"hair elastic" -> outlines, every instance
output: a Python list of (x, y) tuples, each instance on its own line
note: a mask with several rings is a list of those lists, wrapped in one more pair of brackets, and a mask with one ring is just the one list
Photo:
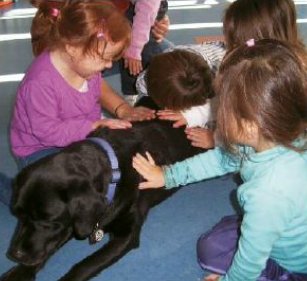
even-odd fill
[(252, 37), (252, 39), (250, 39), (246, 41), (246, 45), (249, 47), (255, 46), (255, 41)]
[(104, 39), (104, 33), (100, 31), (100, 32), (97, 33), (97, 38), (102, 39)]
[(60, 10), (56, 8), (51, 8), (51, 16), (55, 17), (56, 18), (57, 18), (60, 12)]
[(106, 38), (105, 37), (105, 35), (103, 31), (103, 30), (105, 26), (106, 22), (104, 18), (103, 17), (101, 21), (102, 27), (97, 33), (97, 38), (102, 39)]

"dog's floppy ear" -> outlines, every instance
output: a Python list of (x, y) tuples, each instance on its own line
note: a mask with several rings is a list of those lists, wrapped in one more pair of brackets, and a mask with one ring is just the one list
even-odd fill
[(82, 192), (74, 192), (74, 195), (70, 197), (68, 205), (69, 212), (71, 216), (75, 236), (79, 239), (84, 239), (88, 237), (92, 232), (95, 226), (99, 219), (102, 215), (106, 207), (106, 201), (104, 197), (91, 189), (87, 189)]

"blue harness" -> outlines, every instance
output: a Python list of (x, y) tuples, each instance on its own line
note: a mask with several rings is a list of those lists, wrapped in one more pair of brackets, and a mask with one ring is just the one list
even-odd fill
[[(111, 204), (114, 198), (115, 193), (117, 185), (120, 179), (121, 175), (119, 168), (118, 162), (117, 158), (113, 149), (109, 143), (103, 139), (95, 137), (93, 137), (86, 139), (95, 143), (101, 147), (107, 154), (108, 157), (111, 164), (112, 172), (112, 177), (110, 182), (108, 188), (106, 195), (106, 198), (109, 204)], [(96, 225), (93, 230), (93, 231), (89, 237), (89, 241), (91, 245), (102, 240), (104, 236), (104, 232), (102, 228), (99, 226), (99, 222), (98, 221)]]
[(108, 188), (106, 196), (108, 203), (112, 203), (115, 193), (117, 185), (120, 179), (121, 175), (119, 168), (118, 161), (114, 151), (110, 144), (105, 140), (100, 138), (94, 137), (93, 137), (86, 139), (95, 143), (101, 147), (107, 153), (109, 160), (111, 164), (112, 172), (112, 177), (110, 182)]

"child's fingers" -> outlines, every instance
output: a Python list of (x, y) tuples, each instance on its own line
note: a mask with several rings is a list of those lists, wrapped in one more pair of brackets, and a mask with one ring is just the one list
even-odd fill
[(184, 120), (179, 120), (175, 122), (174, 121), (173, 126), (174, 128), (178, 128), (186, 125), (186, 121)]
[(164, 115), (160, 114), (158, 115), (159, 119), (164, 120), (176, 121), (178, 120), (178, 116), (177, 116), (174, 114), (169, 113), (167, 114), (162, 114)]
[(134, 75), (135, 69), (134, 70), (134, 65), (133, 61), (131, 61), (129, 67), (131, 76), (132, 75)]
[(159, 115), (162, 115), (172, 113), (175, 111), (168, 109), (165, 109), (157, 111), (158, 116)]
[(114, 125), (119, 128), (131, 128), (132, 126), (131, 122), (124, 120), (116, 120), (119, 122), (115, 122)]
[(131, 122), (125, 120), (109, 119), (107, 123), (106, 122), (106, 126), (110, 128), (111, 129), (122, 129), (131, 128), (132, 126)]
[(133, 159), (132, 165), (135, 170), (142, 176), (146, 179), (150, 176), (150, 172), (147, 167), (146, 167), (143, 165), (137, 160)]
[(146, 153), (145, 153), (149, 162), (151, 165), (155, 165), (155, 162), (150, 153), (146, 151)]
[(134, 67), (133, 63), (129, 63), (129, 71), (130, 75), (134, 75)]
[(141, 165), (135, 160), (134, 159), (132, 165), (135, 170), (144, 177), (145, 177), (145, 171), (144, 173), (143, 169), (142, 165)]
[(160, 116), (167, 116), (178, 115), (178, 112), (171, 110), (168, 109), (164, 110), (160, 110), (156, 113)]
[(156, 188), (159, 188), (157, 187), (153, 187), (151, 182), (141, 182), (138, 187), (140, 189)]
[(137, 153), (134, 157), (135, 160), (139, 163), (144, 164), (148, 164), (149, 162), (144, 156), (139, 153)]
[(142, 65), (140, 61), (135, 61), (134, 66), (136, 74), (139, 74), (140, 70), (141, 72)]
[(129, 63), (128, 59), (124, 59), (124, 68), (128, 68), (129, 67)]
[(192, 141), (191, 144), (193, 147), (202, 147), (202, 144), (198, 142)]
[(203, 139), (198, 136), (199, 135), (188, 134), (187, 133), (187, 138), (192, 141), (197, 141), (201, 139)]
[(142, 155), (138, 154), (137, 155), (133, 157), (133, 163), (136, 167), (138, 169), (143, 173), (147, 173), (150, 174), (151, 169), (153, 165), (145, 158)]
[(127, 64), (129, 69), (129, 73), (134, 76), (139, 74), (142, 70), (142, 65), (141, 61), (134, 59), (129, 59), (128, 63)]

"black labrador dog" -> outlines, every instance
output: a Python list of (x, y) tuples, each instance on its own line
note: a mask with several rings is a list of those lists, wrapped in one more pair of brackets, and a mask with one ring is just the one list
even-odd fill
[(135, 123), (131, 129), (121, 130), (99, 129), (94, 132), (85, 140), (71, 144), (56, 154), (47, 157), (36, 162), (22, 170), (15, 179), (12, 211), (18, 219), (18, 224), (7, 255), (19, 264), (0, 277), (0, 281), (26, 281), (35, 280), (35, 275), (43, 266), (51, 255), (71, 238), (84, 239), (89, 238), (92, 243), (101, 239), (102, 231), (110, 233), (110, 240), (98, 250), (71, 268), (60, 280), (64, 281), (82, 281), (91, 279), (104, 269), (114, 263), (132, 249), (138, 247), (141, 228), (149, 209), (174, 193), (176, 190), (155, 189), (139, 190), (138, 183), (143, 180), (132, 167), (132, 158), (137, 152), (141, 153), (150, 152), (158, 165), (167, 165), (194, 155), (203, 151), (191, 146), (182, 128), (178, 129), (173, 128), (171, 122), (155, 120)]

